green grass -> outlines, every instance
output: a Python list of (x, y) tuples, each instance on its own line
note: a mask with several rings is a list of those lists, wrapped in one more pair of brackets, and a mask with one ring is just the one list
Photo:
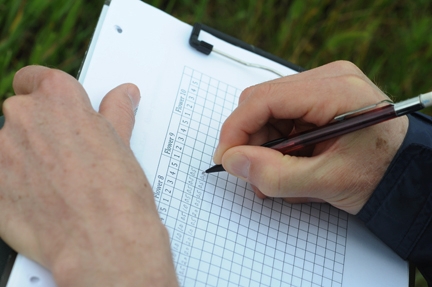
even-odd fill
[[(202, 0), (154, 0), (146, 2), (162, 9), (188, 23), (201, 22), (232, 35), (308, 69), (339, 59), (345, 59), (354, 62), (385, 92), (399, 100), (432, 90), (432, 37), (430, 32), (432, 25), (432, 1), (428, 0), (342, 0), (216, 0), (212, 1)], [(0, 103), (6, 98), (13, 95), (12, 80), (15, 72), (21, 67), (31, 64), (39, 64), (57, 68), (76, 76), (95, 27), (103, 1), (67, 0), (0, 0)], [(416, 286), (426, 286), (419, 275)]]

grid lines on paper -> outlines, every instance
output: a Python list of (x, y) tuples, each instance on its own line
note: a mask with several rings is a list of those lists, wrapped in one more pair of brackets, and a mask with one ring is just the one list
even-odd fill
[(341, 286), (346, 242), (347, 215), (325, 204), (292, 205), (279, 200), (259, 200), (246, 183), (224, 172), (206, 175), (201, 172), (212, 165), (212, 157), (222, 123), (235, 107), (240, 93), (238, 89), (185, 66), (162, 151), (154, 184), (155, 197), (159, 213), (170, 234), (173, 257), (179, 281), (184, 286)]

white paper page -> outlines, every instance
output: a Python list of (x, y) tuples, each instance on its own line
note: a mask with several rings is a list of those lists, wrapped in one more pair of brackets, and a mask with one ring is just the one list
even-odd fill
[(347, 238), (347, 249), (344, 267), (345, 272), (344, 277), (344, 286), (409, 286), (408, 264), (404, 261), (386, 245), (370, 232), (368, 232), (360, 221), (354, 217), (350, 217)]
[[(270, 72), (247, 67), (215, 54), (203, 55), (189, 46), (188, 41), (192, 28), (170, 16), (137, 0), (113, 0), (107, 13), (91, 58), (86, 61), (86, 70), (80, 79), (96, 110), (104, 95), (115, 86), (127, 82), (136, 83), (140, 89), (142, 97), (131, 142), (132, 148), (153, 187), (160, 217), (169, 230), (174, 261), (181, 286), (364, 286), (364, 277), (373, 278), (368, 286), (407, 286), (408, 274), (407, 264), (398, 258), (362, 226), (345, 213), (324, 204), (291, 205), (279, 200), (259, 200), (248, 185), (224, 172), (207, 175), (201, 172), (214, 164), (211, 160), (222, 123), (236, 106), (240, 93), (244, 88), (277, 77)], [(212, 44), (218, 49), (247, 61), (272, 67), (287, 74), (294, 74), (292, 70), (221, 41), (202, 32), (199, 38)], [(374, 263), (388, 268), (375, 268)], [(350, 237), (362, 238), (360, 242)]]

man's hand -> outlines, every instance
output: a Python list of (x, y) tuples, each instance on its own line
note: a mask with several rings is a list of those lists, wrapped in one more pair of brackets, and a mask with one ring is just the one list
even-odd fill
[(348, 62), (339, 61), (302, 73), (261, 84), (247, 89), (242, 93), (238, 107), (228, 118), (222, 127), (219, 144), (214, 157), (215, 163), (222, 164), (226, 171), (251, 183), (259, 197), (283, 197), (292, 202), (317, 201), (324, 201), (353, 214), (357, 213), (366, 202), (379, 182), (403, 140), (409, 123), (406, 117), (399, 118), (334, 139), (326, 141), (293, 156), (282, 154), (272, 149), (256, 146), (275, 138), (288, 136), (292, 133), (306, 130), (316, 126), (322, 126), (333, 120), (338, 115), (379, 102), (388, 97), (379, 89), (354, 65)]
[(108, 93), (101, 104), (99, 113), (94, 111), (82, 86), (72, 77), (62, 72), (38, 66), (31, 66), (22, 69), (16, 74), (13, 85), (17, 95), (6, 100), (3, 106), (6, 123), (0, 134), (0, 236), (14, 249), (48, 268), (53, 274), (58, 286), (171, 286), (177, 284), (169, 246), (168, 232), (161, 223), (157, 212), (151, 187), (129, 147), (129, 141), (134, 121), (134, 113), (140, 97), (137, 87), (131, 84), (121, 85)]

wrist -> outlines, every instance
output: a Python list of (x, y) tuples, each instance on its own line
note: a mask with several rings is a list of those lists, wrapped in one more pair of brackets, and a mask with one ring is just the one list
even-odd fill
[[(403, 142), (408, 129), (408, 119), (404, 116), (378, 125), (369, 130), (364, 131), (365, 135), (373, 133), (369, 143), (365, 143), (357, 145), (359, 150), (356, 156), (351, 158), (351, 164), (345, 164), (346, 170), (342, 175), (340, 182), (346, 183), (339, 185), (345, 189), (341, 191), (344, 199), (332, 204), (341, 209), (355, 215), (362, 209), (384, 176), (392, 161)], [(361, 150), (362, 146), (366, 147), (365, 150)], [(356, 174), (356, 177), (351, 176)]]
[(134, 223), (128, 226), (124, 224), (110, 227), (106, 237), (92, 238), (87, 247), (71, 248), (59, 254), (51, 269), (56, 282), (60, 287), (89, 286), (176, 286), (176, 278), (169, 246), (169, 237), (166, 228), (159, 222), (152, 220), (150, 225), (148, 219), (139, 223), (146, 228), (140, 228)]
[[(125, 191), (121, 197), (114, 194), (114, 198), (100, 200), (98, 205), (93, 208), (84, 209), (79, 213), (65, 219), (66, 225), (71, 230), (64, 230), (58, 239), (51, 240), (52, 248), (48, 253), (47, 267), (52, 273), (58, 286), (64, 287), (85, 286), (175, 286), (176, 278), (170, 249), (168, 232), (161, 222), (153, 200)], [(105, 195), (109, 192), (105, 190)]]

